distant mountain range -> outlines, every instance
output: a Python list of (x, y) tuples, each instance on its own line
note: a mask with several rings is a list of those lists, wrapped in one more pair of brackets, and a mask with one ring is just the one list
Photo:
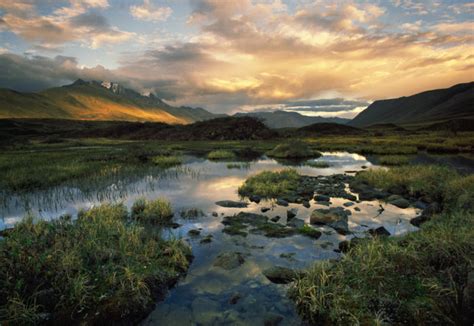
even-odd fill
[(474, 119), (474, 82), (470, 82), (456, 85), (445, 89), (439, 89), (427, 91), (410, 96), (395, 99), (379, 100), (374, 102), (347, 124), (356, 127), (365, 127), (377, 124), (385, 124), (389, 123), (399, 125), (406, 125), (427, 124), (457, 119)]
[(292, 112), (277, 110), (278, 111), (266, 112), (236, 113), (234, 116), (247, 116), (254, 117), (262, 121), (267, 127), (272, 128), (299, 128), (311, 125), (317, 123), (332, 123), (345, 124), (350, 121), (350, 119), (338, 118), (337, 117), (331, 118), (327, 118), (316, 116), (315, 117), (302, 115), (296, 112)]
[(175, 107), (169, 105), (153, 95), (145, 96), (124, 87), (117, 83), (79, 80), (70, 85), (48, 89), (38, 93), (24, 93), (6, 89), (0, 89), (0, 118), (44, 118), (86, 120), (146, 121), (161, 122), (172, 124), (185, 124), (220, 117), (201, 108)]

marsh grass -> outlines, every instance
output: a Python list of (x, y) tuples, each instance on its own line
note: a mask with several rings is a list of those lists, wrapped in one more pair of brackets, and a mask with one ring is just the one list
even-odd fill
[(227, 169), (249, 169), (250, 167), (250, 163), (246, 162), (244, 163), (229, 163), (226, 165)]
[(384, 170), (371, 170), (358, 174), (357, 178), (382, 189), (393, 187), (405, 187), (409, 193), (428, 196), (440, 201), (445, 211), (424, 224), (420, 231), (397, 237), (366, 239), (357, 243), (337, 262), (318, 262), (301, 278), (296, 282), (289, 292), (290, 297), (294, 300), (302, 317), (311, 323), (353, 325), (407, 324), (411, 325), (440, 324), (462, 324), (468, 321), (470, 308), (465, 292), (474, 257), (474, 226), (472, 198), (474, 198), (474, 176), (463, 177), (448, 168), (436, 166), (407, 166)]
[(328, 162), (320, 161), (308, 161), (304, 163), (305, 165), (316, 168), (329, 168), (331, 166)]
[(215, 150), (208, 153), (207, 158), (211, 160), (222, 160), (235, 159), (236, 157), (235, 153), (233, 151), (225, 150)]
[(401, 155), (383, 155), (385, 156), (380, 156), (378, 160), (381, 165), (394, 166), (396, 166), (405, 165), (409, 163), (409, 159), (407, 156)]
[(158, 230), (154, 231), (137, 223), (130, 223), (127, 218), (128, 212), (122, 204), (112, 205), (108, 204), (93, 208), (80, 214), (75, 222), (66, 217), (48, 222), (28, 217), (18, 224), (6, 238), (0, 242), (0, 320), (8, 324), (27, 324), (44, 322), (46, 318), (55, 323), (79, 322), (89, 324), (117, 322), (127, 320), (131, 322), (140, 318), (153, 306), (156, 299), (189, 265), (190, 248), (178, 240), (161, 240)]
[(163, 155), (159, 155), (151, 158), (151, 161), (156, 165), (163, 168), (167, 168), (180, 165), (182, 164), (182, 159), (180, 156), (174, 155), (166, 155), (168, 156)]
[(267, 198), (274, 198), (286, 195), (296, 190), (300, 179), (300, 177), (296, 170), (292, 169), (285, 169), (278, 172), (264, 171), (247, 179), (242, 186), (237, 189), (240, 196), (247, 196), (256, 195)]
[(144, 223), (155, 224), (165, 224), (169, 222), (173, 216), (173, 213), (171, 205), (167, 200), (160, 198), (153, 200), (148, 200), (144, 198), (139, 198), (133, 203), (131, 210), (131, 219)]
[(276, 158), (289, 159), (305, 158), (310, 157), (316, 158), (321, 156), (321, 153), (311, 149), (308, 143), (300, 140), (291, 140), (284, 143), (278, 145), (273, 149), (267, 153), (268, 156)]

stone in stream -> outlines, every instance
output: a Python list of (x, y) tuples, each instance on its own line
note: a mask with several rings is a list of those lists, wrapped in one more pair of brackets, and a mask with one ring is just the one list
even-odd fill
[(239, 252), (226, 252), (218, 255), (213, 265), (221, 268), (227, 270), (235, 269), (236, 268), (243, 264), (245, 261), (243, 254)]
[(278, 326), (282, 322), (284, 318), (282, 315), (274, 313), (267, 313), (264, 318), (264, 326)]
[(287, 284), (294, 281), (298, 277), (303, 274), (302, 273), (286, 267), (278, 266), (274, 266), (272, 267), (264, 270), (263, 273), (267, 279), (271, 281), (272, 283), (281, 284)]
[(224, 201), (219, 201), (215, 203), (217, 205), (222, 207), (231, 208), (246, 208), (248, 205), (248, 203), (244, 202), (228, 200), (222, 200)]
[(277, 215), (277, 216), (271, 218), (270, 220), (273, 222), (278, 222), (281, 218), (281, 217)]
[(298, 213), (298, 209), (294, 208), (290, 208), (292, 209), (287, 210), (287, 220), (291, 220), (292, 218), (296, 217), (297, 213)]
[(188, 234), (191, 236), (199, 236), (201, 231), (197, 229), (192, 229), (188, 231)]
[(379, 236), (388, 236), (392, 235), (390, 233), (385, 227), (381, 226), (379, 227), (374, 229), (370, 229), (368, 232), (374, 237)]
[(317, 201), (316, 203), (320, 205), (329, 206), (330, 206), (331, 202), (327, 201)]
[(313, 224), (326, 225), (331, 227), (336, 230), (340, 234), (344, 235), (350, 233), (348, 226), (348, 212), (341, 207), (335, 207), (327, 209), (315, 209), (312, 213), (310, 219), (310, 223)]
[(387, 200), (388, 203), (403, 209), (408, 208), (410, 204), (410, 202), (404, 198), (398, 195), (392, 195), (388, 197)]
[(304, 220), (297, 218), (292, 218), (287, 224), (288, 226), (296, 228), (302, 228), (305, 224)]
[(213, 213), (212, 211), (212, 216), (214, 217), (218, 217), (218, 213), (214, 211)]
[(261, 198), (261, 197), (257, 195), (251, 195), (249, 198), (249, 200), (258, 204), (259, 202), (260, 204)]
[(362, 210), (358, 207), (354, 207), (354, 210), (359, 212), (360, 211)]
[(342, 204), (344, 205), (342, 206), (348, 207), (350, 207), (356, 204), (353, 202), (346, 202)]
[(303, 206), (307, 208), (310, 208), (310, 204), (309, 201), (305, 200), (303, 200), (302, 203)]
[(270, 210), (271, 209), (267, 207), (263, 207), (260, 209), (262, 213), (264, 213)]
[(206, 236), (200, 240), (200, 243), (203, 244), (212, 242), (213, 235), (212, 237), (212, 235), (208, 235)]
[(324, 195), (319, 194), (314, 196), (314, 200), (318, 202), (330, 202), (330, 197), (325, 195)]
[(276, 200), (276, 204), (282, 206), (286, 206), (290, 205), (287, 203), (289, 202), (283, 199), (279, 198)]

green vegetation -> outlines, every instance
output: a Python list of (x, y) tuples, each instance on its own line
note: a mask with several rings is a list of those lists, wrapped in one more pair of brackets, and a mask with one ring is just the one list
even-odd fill
[(131, 218), (134, 220), (145, 223), (154, 224), (165, 224), (169, 222), (173, 216), (173, 212), (170, 204), (167, 200), (159, 198), (154, 200), (148, 200), (144, 198), (141, 198), (135, 201), (131, 209)]
[(277, 145), (276, 147), (267, 153), (268, 156), (277, 158), (290, 159), (303, 158), (312, 157), (316, 158), (322, 156), (319, 152), (312, 150), (310, 146), (306, 143), (302, 141), (298, 140), (292, 140), (285, 143)]
[(274, 198), (286, 195), (296, 190), (297, 189), (300, 178), (299, 174), (293, 169), (285, 169), (278, 172), (264, 171), (247, 179), (242, 186), (239, 187), (238, 191), (239, 195), (244, 196), (256, 195), (267, 198)]
[(173, 167), (174, 166), (181, 165), (182, 163), (182, 158), (178, 156), (172, 155), (167, 156), (161, 155), (157, 156), (155, 156), (151, 158), (151, 160), (154, 164), (163, 168)]
[(305, 225), (299, 228), (298, 227), (298, 232), (303, 235), (316, 239), (317, 239), (321, 236), (321, 232), (319, 231), (307, 224), (305, 224)]
[(329, 168), (331, 166), (328, 162), (320, 161), (307, 161), (305, 164), (305, 165), (316, 168)]
[(417, 196), (422, 195), (438, 198), (443, 205), (444, 212), (422, 225), (421, 230), (401, 237), (379, 237), (359, 241), (337, 262), (317, 262), (290, 290), (289, 295), (295, 302), (302, 317), (312, 323), (351, 325), (410, 324), (462, 324), (468, 321), (468, 314), (474, 299), (466, 295), (466, 287), (473, 264), (474, 254), (474, 226), (472, 198), (474, 198), (474, 176), (463, 177), (446, 168), (434, 166), (396, 167), (390, 170), (372, 170), (359, 174), (357, 178), (384, 189), (396, 186), (404, 186), (408, 192)]
[(4, 240), (0, 241), (0, 319), (7, 324), (38, 324), (47, 320), (56, 324), (73, 323), (97, 324), (128, 321), (132, 323), (136, 322), (151, 310), (159, 296), (189, 267), (190, 248), (179, 240), (162, 240), (159, 235), (159, 229), (155, 230), (137, 223), (128, 223), (128, 212), (122, 204), (112, 205), (108, 204), (80, 213), (76, 221), (72, 221), (70, 217), (65, 217), (49, 222), (27, 217), (12, 230)]
[(247, 163), (229, 163), (226, 165), (227, 169), (246, 169), (250, 168), (250, 164), (246, 162)]
[(215, 151), (211, 151), (207, 156), (208, 159), (213, 160), (222, 160), (235, 159), (236, 156), (234, 152), (226, 150), (213, 150)]
[(396, 166), (405, 165), (409, 163), (409, 159), (407, 156), (401, 155), (386, 155), (379, 157), (379, 162), (381, 165)]

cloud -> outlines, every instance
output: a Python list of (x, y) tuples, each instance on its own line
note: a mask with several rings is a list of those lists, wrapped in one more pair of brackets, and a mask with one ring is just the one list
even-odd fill
[(144, 4), (140, 6), (138, 5), (130, 7), (130, 12), (133, 17), (140, 20), (149, 21), (166, 21), (172, 13), (172, 9), (169, 7), (160, 7), (153, 4), (152, 0), (144, 0)]

